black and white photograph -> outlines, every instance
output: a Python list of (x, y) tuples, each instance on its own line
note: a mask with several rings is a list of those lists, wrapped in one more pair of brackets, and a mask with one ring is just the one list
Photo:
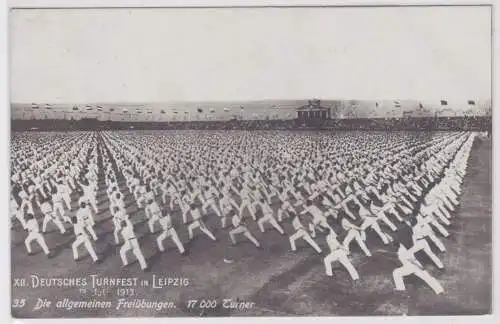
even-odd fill
[(302, 6), (106, 8), (10, 8), (8, 13), (10, 130), (9, 175), (10, 308), (13, 319), (72, 318), (370, 316), (491, 315), (493, 292), (492, 150), (493, 28), (492, 5), (413, 6)]

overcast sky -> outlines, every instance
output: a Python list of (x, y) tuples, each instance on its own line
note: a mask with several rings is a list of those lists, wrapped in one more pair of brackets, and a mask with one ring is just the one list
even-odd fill
[(16, 10), (10, 11), (10, 83), (11, 103), (153, 102), (281, 99), (401, 99), (432, 100), (447, 99), (458, 103), (469, 99), (488, 100), (491, 96), (491, 20), (489, 7), (441, 7), (373, 8), (192, 9), (78, 9)]

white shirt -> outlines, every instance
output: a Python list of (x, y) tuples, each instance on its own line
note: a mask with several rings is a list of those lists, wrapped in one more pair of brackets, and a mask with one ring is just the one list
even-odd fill
[(198, 220), (202, 218), (200, 213), (198, 209), (193, 209), (195, 210), (191, 210), (191, 215), (194, 221)]
[(161, 214), (161, 211), (157, 203), (155, 202), (153, 202), (153, 203), (147, 206), (146, 209), (148, 212), (149, 210), (150, 216), (152, 216), (154, 218), (159, 218)]
[(85, 236), (83, 237), (88, 237), (84, 230), (84, 224), (77, 222), (78, 223), (74, 224), (73, 225), (74, 232), (77, 237), (80, 235)]
[(131, 226), (127, 226), (122, 229), (121, 233), (124, 240), (129, 240), (136, 239), (136, 237), (132, 227)]
[(326, 240), (329, 247), (332, 252), (339, 249), (341, 245), (340, 244), (337, 239), (335, 234), (331, 233), (326, 236)]
[(81, 223), (86, 224), (89, 222), (90, 218), (90, 212), (88, 209), (88, 207), (84, 208), (81, 208), (76, 212), (76, 216), (79, 222), (83, 222)]
[(239, 226), (241, 222), (240, 218), (236, 215), (235, 214), (232, 218), (232, 224), (235, 228)]
[(170, 214), (165, 216), (166, 217), (160, 218), (159, 222), (163, 229), (164, 231), (168, 230), (173, 227)]
[(295, 217), (292, 222), (292, 225), (295, 230), (304, 229), (304, 228), (298, 217)]
[(37, 221), (35, 220), (37, 219), (31, 219), (27, 222), (26, 227), (26, 229), (31, 233), (39, 233), (39, 226)]
[(414, 266), (415, 265), (419, 266), (417, 265), (420, 263), (416, 260), (414, 255), (403, 246), (401, 245), (398, 250), (398, 257), (403, 266), (410, 265)]

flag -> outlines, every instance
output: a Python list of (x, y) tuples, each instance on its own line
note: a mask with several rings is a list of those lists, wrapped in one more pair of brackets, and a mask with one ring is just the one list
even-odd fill
[(48, 104), (46, 104), (45, 107), (45, 109), (49, 109), (49, 110), (53, 108)]
[(469, 100), (468, 103), (468, 105), (475, 105), (475, 101), (471, 100)]
[(244, 110), (244, 107), (242, 106), (240, 106), (240, 110)]
[(109, 112), (112, 112), (116, 109), (113, 108), (108, 109), (111, 111)]
[(210, 113), (214, 113), (215, 111), (215, 109), (214, 108), (210, 108), (209, 111)]
[(37, 109), (40, 107), (37, 105), (38, 104), (32, 103), (32, 107), (31, 105), (32, 109)]
[(104, 110), (101, 108), (103, 107), (98, 106), (97, 105), (97, 110), (100, 111)]
[(128, 113), (128, 109), (124, 108), (126, 109), (123, 109), (123, 113)]
[(441, 105), (444, 105), (442, 106), (447, 105), (448, 105), (448, 102), (445, 100), (441, 100), (440, 103), (441, 101)]
[(223, 110), (226, 112), (229, 112), (230, 110), (230, 109), (225, 107)]
[(147, 113), (150, 114), (152, 114), (152, 111), (148, 111)]
[(375, 105), (376, 105), (377, 108), (379, 105), (379, 103), (377, 101)]
[(176, 114), (179, 112), (175, 111), (172, 113)]
[(197, 112), (200, 113), (204, 112), (203, 111), (203, 109), (201, 108), (197, 108)]
[(425, 108), (424, 107), (422, 103), (419, 103), (419, 108), (421, 109)]
[(161, 114), (165, 114), (166, 113), (165, 110), (161, 110)]
[(401, 107), (400, 101), (398, 100), (394, 100), (394, 106), (399, 108), (400, 107)]
[(185, 115), (186, 114), (190, 113), (188, 111), (184, 111)]
[(77, 106), (73, 106), (72, 109), (74, 111), (75, 111), (79, 110)]

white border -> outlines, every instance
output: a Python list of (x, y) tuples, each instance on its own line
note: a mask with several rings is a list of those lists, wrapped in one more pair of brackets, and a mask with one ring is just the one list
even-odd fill
[[(173, 0), (169, 1), (153, 0), (42, 0), (5, 0), (6, 5), (0, 7), (0, 101), (3, 107), (1, 111), (3, 124), (4, 136), (0, 141), (0, 152), (4, 153), (5, 157), (0, 158), (0, 180), (2, 184), (0, 198), (0, 205), (7, 211), (8, 199), (9, 142), (10, 130), (10, 113), (8, 90), (8, 50), (7, 15), (9, 8), (14, 7), (18, 8), (91, 7), (178, 7), (235, 6), (289, 6), (366, 5), (372, 6), (377, 5), (489, 5), (495, 1), (459, 0), (423, 1), (415, 0), (398, 1), (388, 0), (376, 2), (363, 0), (349, 1), (313, 0), (232, 0), (193, 0), (189, 1)], [(418, 323), (424, 321), (431, 323), (451, 322), (456, 323), (484, 322), (494, 323), (497, 316), (481, 316), (447, 317), (314, 317), (316, 323), (344, 323), (348, 322), (378, 324), (391, 322), (395, 323), (406, 322)], [(7, 212), (0, 219), (1, 227), (5, 234), (1, 236), (0, 260), (1, 258), (0, 272), (5, 280), (0, 280), (0, 320), (5, 323), (11, 322), (10, 315), (10, 256)], [(84, 323), (90, 320), (96, 323), (130, 323), (146, 323), (183, 322), (200, 323), (197, 318), (180, 319), (166, 318), (121, 318), (117, 319), (91, 319), (57, 320), (53, 319), (39, 320), (14, 320), (13, 323), (50, 323), (66, 321), (73, 323)], [(310, 317), (241, 318), (237, 317), (229, 318), (208, 318), (203, 320), (213, 323), (248, 323), (252, 321), (300, 323), (314, 319)], [(499, 232), (499, 223), (496, 219), (498, 206), (493, 199), (493, 223), (494, 227), (493, 242), (493, 271), (494, 275), (493, 306), (493, 311), (498, 310), (498, 280), (496, 280), (496, 271), (498, 267), (498, 250), (495, 245), (497, 240), (494, 235)], [(493, 86), (493, 106), (497, 101), (498, 89), (497, 78), (499, 65), (494, 62), (493, 69)], [(493, 130), (493, 164), (499, 160), (499, 147), (498, 131)], [(498, 30), (498, 6), (493, 6), (493, 31)], [(493, 196), (498, 192), (499, 174), (493, 171)], [(494, 33), (493, 52), (499, 54), (497, 37)], [(493, 112), (493, 125), (499, 125), (499, 113)]]
[(397, 5), (489, 5), (495, 1), (481, 0), (443, 0), (439, 1), (417, 0), (396, 1), (392, 0), (375, 1), (363, 0), (346, 0), (342, 1), (328, 0), (70, 0), (7, 0), (8, 7), (29, 8), (78, 7), (184, 7), (241, 6), (346, 6), (373, 6), (388, 5), (392, 6)]

